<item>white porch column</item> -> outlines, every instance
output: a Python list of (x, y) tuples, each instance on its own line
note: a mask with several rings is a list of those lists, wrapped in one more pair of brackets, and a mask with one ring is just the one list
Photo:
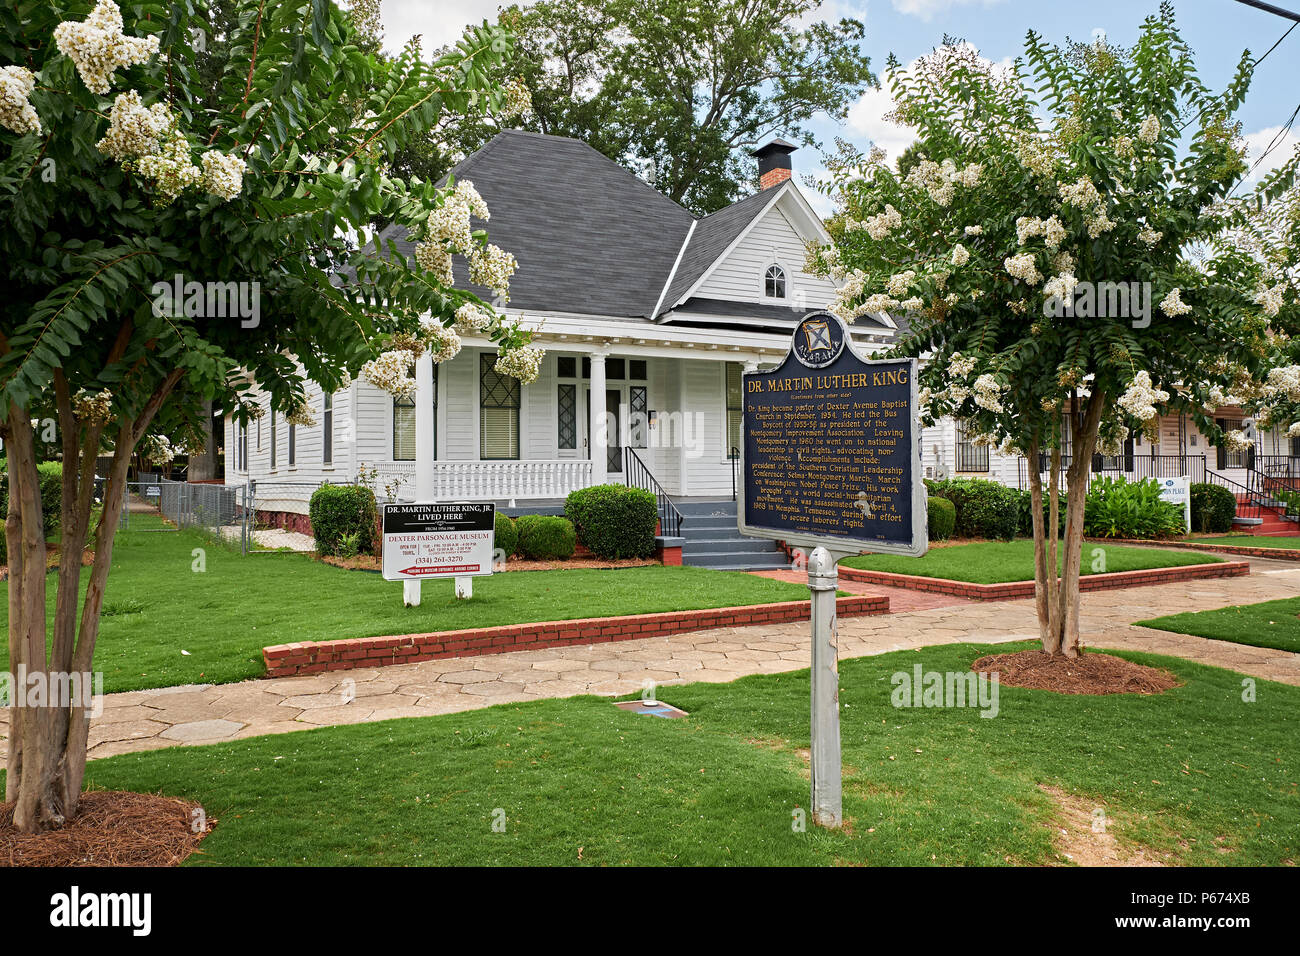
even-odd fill
[[(433, 463), (435, 459), (434, 437), (433, 362), (430, 354), (426, 352), (416, 360), (415, 374), (416, 384), (415, 400), (416, 440), (415, 485), (413, 492), (416, 500), (422, 502), (432, 501), (434, 494)], [(422, 581), (404, 581), (404, 605), (409, 606), (420, 606)]]
[(608, 429), (606, 401), (606, 354), (602, 351), (592, 352), (590, 359), (590, 380), (589, 417), (591, 422), (589, 448), (592, 481), (594, 485), (604, 484), (607, 479), (608, 451)]

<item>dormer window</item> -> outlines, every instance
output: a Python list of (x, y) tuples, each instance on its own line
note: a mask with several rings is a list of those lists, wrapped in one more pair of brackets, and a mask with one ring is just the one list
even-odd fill
[(785, 299), (787, 292), (787, 283), (785, 270), (779, 265), (773, 264), (767, 268), (764, 278), (764, 293), (767, 298)]

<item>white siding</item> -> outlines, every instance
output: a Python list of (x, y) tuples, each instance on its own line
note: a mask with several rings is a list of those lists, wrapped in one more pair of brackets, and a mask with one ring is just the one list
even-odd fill
[(768, 210), (734, 249), (721, 261), (696, 292), (696, 296), (750, 302), (762, 301), (763, 286), (762, 281), (766, 268), (774, 262), (781, 264), (787, 272), (789, 302), (794, 308), (813, 309), (824, 307), (835, 295), (835, 286), (830, 280), (804, 272), (805, 242), (779, 207)]
[(687, 425), (690, 432), (686, 437), (689, 447), (684, 448), (684, 467), (686, 479), (681, 493), (688, 496), (730, 497), (732, 490), (732, 463), (727, 457), (725, 429), (725, 363), (720, 361), (683, 360), (679, 364), (683, 381), (682, 394), (683, 408), (690, 412)]

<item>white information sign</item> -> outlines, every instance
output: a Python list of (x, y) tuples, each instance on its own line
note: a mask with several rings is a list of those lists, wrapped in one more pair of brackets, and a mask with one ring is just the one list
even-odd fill
[(1160, 496), (1162, 500), (1178, 505), (1184, 510), (1186, 528), (1190, 533), (1191, 527), (1190, 480), (1188, 476), (1157, 479), (1160, 485)]
[(382, 510), (382, 575), (387, 580), (419, 580), (437, 578), (459, 578), (491, 574), (493, 570), (495, 507), (491, 503), (429, 504), (386, 504)]

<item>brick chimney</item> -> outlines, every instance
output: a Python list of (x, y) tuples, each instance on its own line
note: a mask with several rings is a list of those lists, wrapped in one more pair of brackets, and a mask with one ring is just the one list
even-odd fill
[(759, 182), (760, 190), (765, 190), (779, 185), (792, 177), (790, 154), (798, 148), (794, 145), (781, 139), (776, 139), (752, 151), (752, 155), (759, 160)]

